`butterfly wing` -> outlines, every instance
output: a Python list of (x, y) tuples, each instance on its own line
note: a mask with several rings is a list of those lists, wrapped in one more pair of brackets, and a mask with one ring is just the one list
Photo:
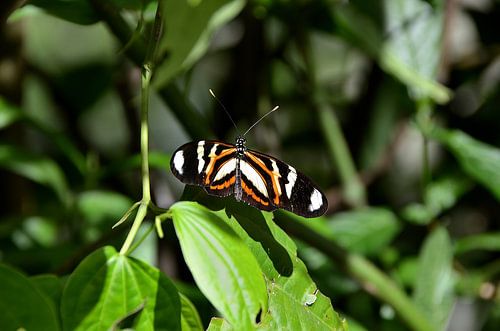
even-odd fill
[(224, 143), (218, 141), (202, 140), (200, 141), (187, 143), (176, 150), (173, 155), (170, 164), (172, 172), (178, 179), (184, 183), (193, 185), (202, 186), (210, 194), (218, 196), (227, 196), (233, 193), (235, 180), (236, 162), (236, 149), (234, 145)]
[[(323, 215), (329, 206), (325, 196), (318, 187), (306, 176), (291, 166), (277, 159), (265, 154), (251, 150), (247, 150), (241, 164), (243, 195), (243, 200), (247, 203), (261, 209), (268, 210), (279, 208), (284, 209), (305, 217), (317, 217)], [(253, 194), (245, 194), (245, 190), (244, 186), (249, 186), (253, 192), (257, 191), (259, 193), (258, 198), (267, 198), (258, 201)], [(263, 202), (268, 202), (269, 206), (263, 204)]]

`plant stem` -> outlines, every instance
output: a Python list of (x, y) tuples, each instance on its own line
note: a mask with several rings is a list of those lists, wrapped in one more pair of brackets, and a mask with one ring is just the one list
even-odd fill
[(310, 52), (311, 48), (308, 33), (305, 31), (299, 34), (298, 46), (301, 52), (306, 68), (306, 74), (310, 92), (310, 101), (318, 113), (320, 125), (334, 163), (341, 179), (343, 187), (344, 199), (347, 203), (355, 207), (361, 207), (366, 205), (366, 190), (357, 173), (351, 154), (334, 110), (329, 103), (317, 81), (316, 72), (316, 67)]
[(342, 266), (345, 270), (359, 281), (363, 286), (365, 290), (392, 306), (399, 315), (407, 324), (411, 329), (419, 331), (430, 331), (434, 329), (425, 316), (401, 289), (384, 273), (364, 257), (357, 254), (350, 253), (322, 235), (288, 215), (282, 212), (275, 212), (275, 220), (279, 226), (289, 233), (327, 255), (332, 261)]
[(120, 251), (120, 254), (128, 254), (130, 247), (134, 240), (151, 204), (150, 178), (149, 171), (149, 163), (148, 122), (150, 86), (157, 46), (161, 33), (162, 26), (161, 7), (161, 0), (158, 5), (157, 11), (153, 28), (141, 72), (141, 119), (140, 128), (141, 164), (142, 188), (142, 197), (139, 208), (129, 233)]
[(350, 153), (339, 123), (332, 107), (325, 102), (320, 101), (315, 103), (318, 110), (319, 118), (322, 131), (334, 161), (343, 185), (344, 198), (346, 202), (355, 207), (361, 207), (366, 205), (366, 194), (365, 189), (357, 173)]

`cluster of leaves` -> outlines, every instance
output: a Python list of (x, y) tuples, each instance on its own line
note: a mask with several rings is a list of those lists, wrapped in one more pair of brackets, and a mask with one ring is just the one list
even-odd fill
[[(6, 47), (0, 51), (0, 60), (10, 59), (12, 79), (6, 84), (0, 79), (0, 166), (6, 175), (1, 192), (5, 211), (0, 217), (0, 305), (5, 313), (0, 316), (1, 329), (54, 330), (123, 329), (208, 330), (345, 330), (350, 330), (410, 328), (416, 330), (456, 329), (458, 322), (476, 329), (494, 330), (500, 320), (499, 285), (500, 265), (494, 255), (500, 248), (500, 233), (493, 221), (500, 197), (500, 143), (494, 106), (499, 94), (495, 54), (478, 57), (497, 43), (495, 29), (480, 23), (494, 21), (495, 7), (467, 11), (453, 2), (413, 0), (358, 1), (188, 0), (133, 0), (33, 0), (17, 9), (18, 1), (6, 1), (0, 10), (9, 10), (9, 21), (0, 27)], [(276, 129), (265, 123), (254, 130), (255, 142), (275, 151), (317, 180), (327, 191), (331, 207), (330, 215), (307, 221), (284, 212), (263, 213), (229, 199), (215, 200), (186, 189), (184, 201), (173, 203), (180, 190), (166, 175), (172, 149), (189, 138), (210, 138), (214, 129), (220, 137), (231, 137), (231, 125), (220, 110), (210, 114), (208, 88), (220, 91), (237, 122), (248, 121), (271, 108), (271, 100), (285, 109), (270, 120)], [(139, 153), (139, 130), (148, 135), (137, 119), (140, 72), (153, 49), (154, 57), (149, 131), (154, 149), (168, 152)], [(110, 229), (124, 214), (126, 220), (136, 209), (141, 218), (163, 221), (165, 237), (161, 242), (151, 234), (154, 223), (133, 223), (135, 245), (117, 252), (125, 238), (126, 224)], [(153, 170), (151, 184), (158, 206), (145, 199), (133, 204), (141, 183), (137, 175), (145, 156)], [(483, 38), (450, 49), (456, 23)], [(458, 318), (463, 310), (477, 315), (464, 323)], [(218, 117), (218, 121), (202, 121), (195, 105), (203, 109), (203, 118)], [(156, 22), (162, 22), (161, 37), (157, 39)], [(447, 77), (447, 87), (438, 82), (438, 76)], [(23, 25), (22, 33), (8, 34)], [(182, 273), (188, 269), (195, 282)], [(213, 318), (215, 308), (223, 318)], [(474, 45), (476, 53), (464, 53)], [(165, 263), (175, 267), (157, 269)], [(286, 233), (298, 239), (296, 244)]]

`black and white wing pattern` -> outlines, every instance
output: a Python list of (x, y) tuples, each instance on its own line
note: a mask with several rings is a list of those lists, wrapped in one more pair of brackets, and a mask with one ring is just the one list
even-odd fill
[(187, 184), (202, 186), (210, 195), (223, 196), (234, 195), (236, 199), (262, 210), (269, 211), (281, 208), (305, 217), (314, 217), (321, 216), (327, 210), (328, 204), (326, 197), (311, 180), (291, 166), (277, 159), (262, 153), (245, 149), (243, 138), (234, 145), (212, 140), (205, 140), (187, 143), (176, 150), (171, 160), (171, 168), (173, 173), (178, 179)]

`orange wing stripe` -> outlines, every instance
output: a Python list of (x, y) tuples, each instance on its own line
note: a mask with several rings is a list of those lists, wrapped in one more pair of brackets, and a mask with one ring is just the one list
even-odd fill
[(279, 206), (279, 200), (280, 196), (278, 188), (279, 183), (277, 181), (276, 177), (275, 177), (273, 172), (269, 170), (261, 160), (255, 156), (250, 153), (246, 153), (245, 155), (249, 157), (256, 163), (260, 166), (263, 171), (270, 175), (272, 181), (273, 189), (275, 197), (274, 198), (274, 202), (276, 206)]
[(221, 190), (227, 188), (233, 184), (235, 183), (235, 181), (236, 177), (234, 176), (228, 180), (218, 185), (211, 185), (210, 188), (211, 189)]
[(242, 186), (242, 189), (256, 201), (260, 203), (265, 206), (269, 205), (269, 202), (265, 201), (260, 198), (254, 193), (252, 189), (247, 186), (244, 181), (241, 182)]
[(210, 157), (210, 161), (207, 167), (206, 172), (205, 183), (207, 186), (210, 182), (210, 176), (214, 169), (215, 162), (219, 159), (229, 154), (233, 153), (235, 149), (233, 148), (231, 148), (224, 151), (220, 154), (216, 156)]

